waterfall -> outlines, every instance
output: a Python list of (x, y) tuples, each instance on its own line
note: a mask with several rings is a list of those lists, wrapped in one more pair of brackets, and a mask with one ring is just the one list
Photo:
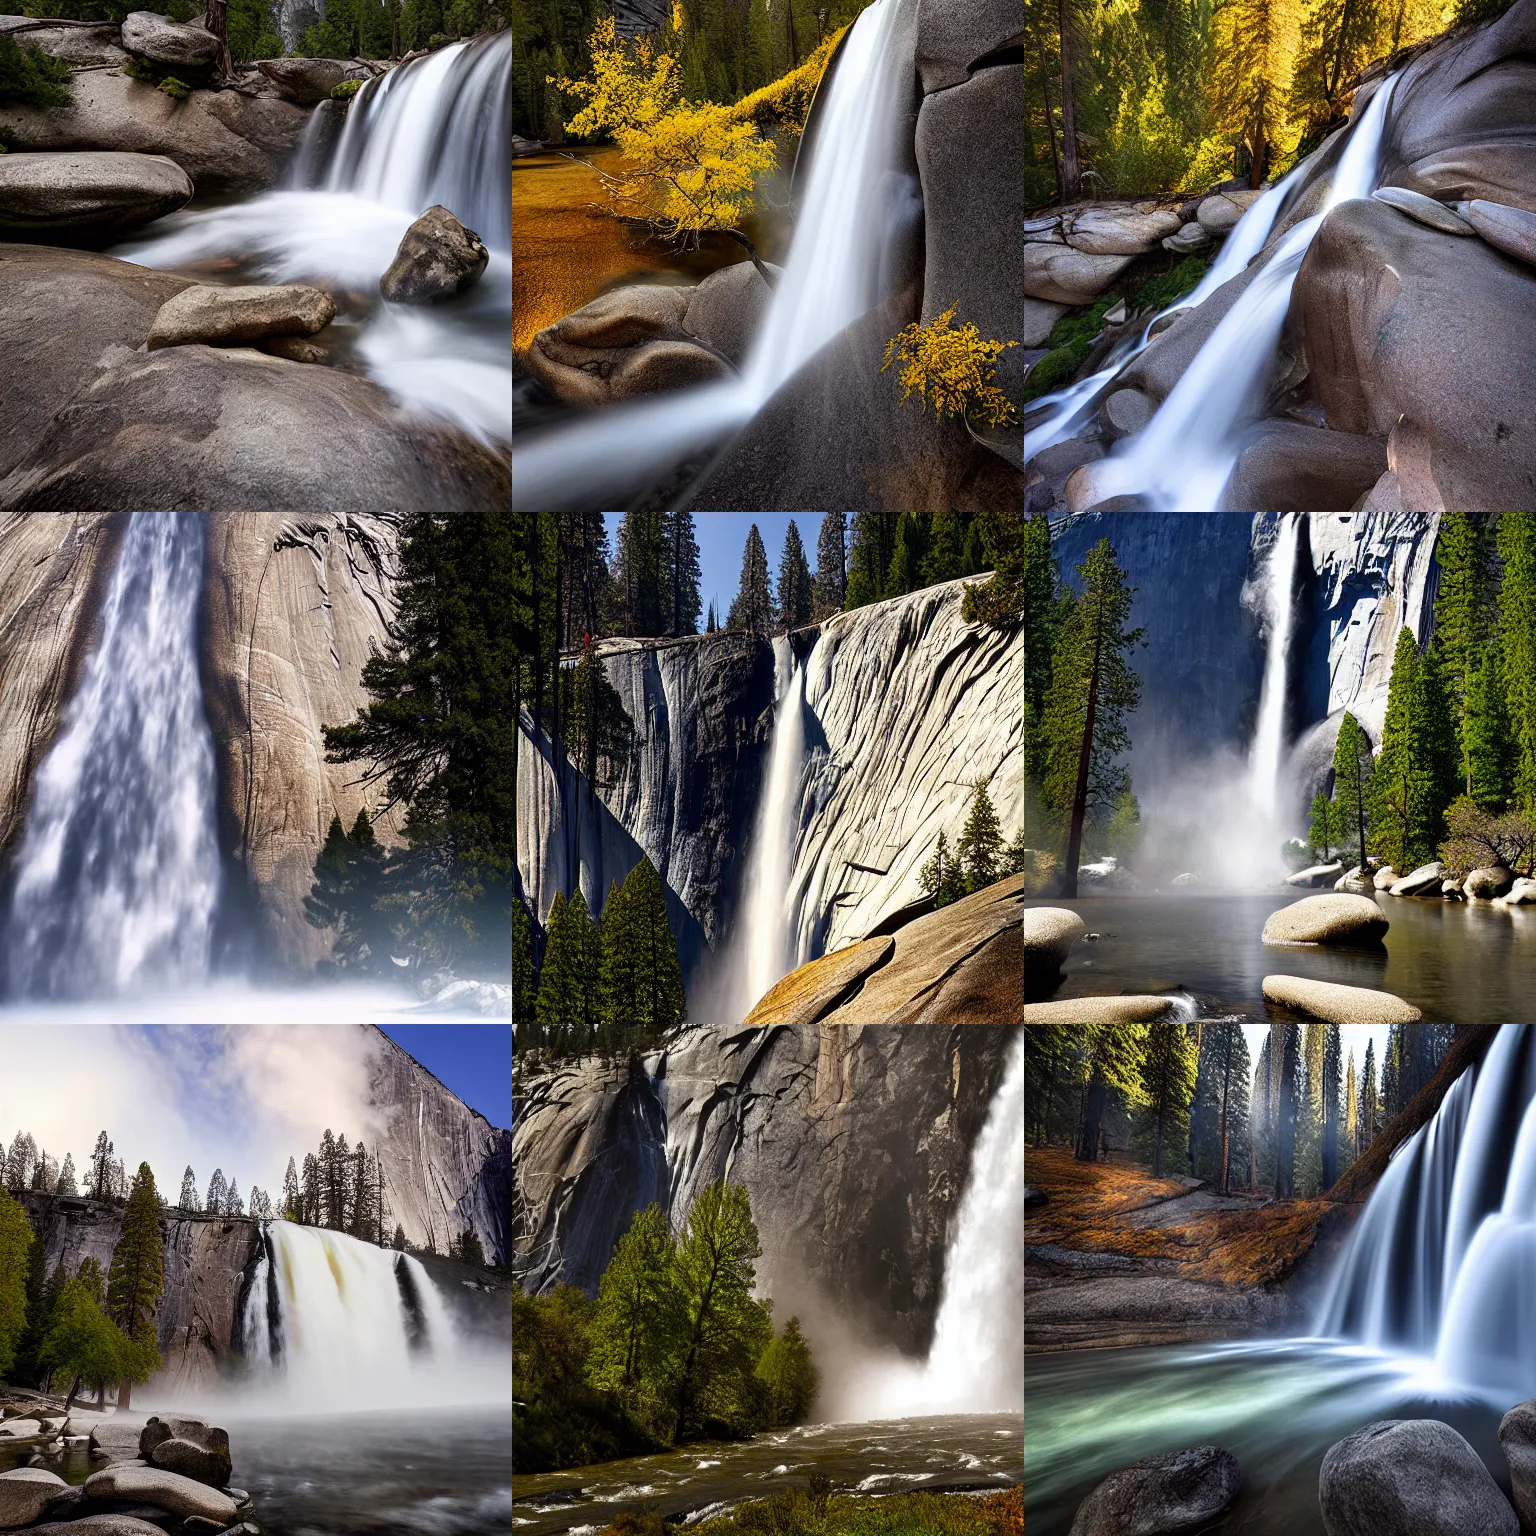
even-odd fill
[(790, 940), (793, 929), (788, 899), (805, 748), (804, 708), (807, 665), (797, 661), (787, 636), (775, 638), (775, 708), (768, 771), (759, 800), (746, 876), (746, 896), (736, 927), (728, 976), (736, 992), (727, 1013), (732, 1021), (742, 1019), (799, 958)]
[(263, 1248), (245, 1295), (240, 1332), (246, 1364), (260, 1392), (264, 1385), (274, 1396), (318, 1411), (326, 1408), (408, 1406), (415, 1404), (421, 1376), (446, 1363), (456, 1347), (456, 1333), (440, 1292), (417, 1258), (324, 1229), (273, 1220), (262, 1225)]
[(625, 403), (521, 437), (513, 456), (514, 503), (529, 508), (560, 508), (621, 497), (744, 425), (781, 385), (831, 339), (879, 301), (887, 225), (910, 203), (910, 184), (897, 171), (897, 104), (903, 100), (902, 74), (910, 74), (911, 60), (897, 57), (899, 0), (876, 0), (859, 14), (842, 48), (812, 156), (807, 188), (788, 257), (742, 375), (727, 381)]
[[(1266, 649), (1258, 715), (1248, 761), (1248, 793), (1259, 834), (1271, 845), (1284, 831), (1281, 776), (1287, 742), (1285, 737), (1289, 697), (1289, 662), (1293, 628), (1296, 566), (1303, 513), (1281, 514), (1259, 581)], [(1272, 847), (1258, 856), (1271, 864), (1278, 860), (1278, 850)]]
[(128, 525), (102, 613), (100, 642), (86, 664), (79, 689), (63, 718), (59, 737), (35, 774), (33, 799), (16, 861), (6, 936), (8, 991), (20, 997), (111, 996), (183, 985), (206, 976), (220, 874), (215, 832), (216, 785), (212, 737), (203, 706), (196, 633), (204, 551), (202, 515), (134, 513)]
[(1536, 1320), (1529, 1301), (1536, 1290), (1536, 1035), (1527, 1026), (1502, 1026), (1481, 1065), (1463, 1074), (1450, 1089), (1435, 1116), (1397, 1151), (1373, 1193), (1336, 1268), (1316, 1321), (1318, 1334), (1345, 1337), (1391, 1353), (1420, 1357), (1442, 1382), (1489, 1397), (1504, 1408), (1536, 1394)]
[(445, 47), (367, 82), (347, 109), (342, 131), (328, 157), (321, 155), (319, 108), (307, 127), (288, 186), (237, 205), (168, 216), (113, 254), (142, 265), (169, 269), (235, 257), (261, 282), (310, 282), (373, 295), (409, 224), (430, 206), (440, 203), (482, 237), (491, 255), (487, 271), (464, 295), (432, 307), (376, 304), (359, 323), (344, 316), (334, 324), (356, 329), (355, 351), (369, 374), (405, 408), (445, 418), (488, 443), (510, 441), (511, 374), (506, 342), (510, 321), (511, 36), (506, 30)]

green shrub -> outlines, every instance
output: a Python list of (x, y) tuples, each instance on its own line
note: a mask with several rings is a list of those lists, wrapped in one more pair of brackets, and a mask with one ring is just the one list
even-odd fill
[(131, 56), (121, 67), (122, 72), (132, 78), (151, 85), (158, 85), (161, 75), (150, 66)]
[(362, 82), (357, 80), (345, 80), (334, 86), (330, 93), (331, 99), (344, 102), (349, 101), (356, 95), (361, 87)]
[(1085, 313), (1064, 316), (1053, 328), (1047, 343), (1051, 350), (1033, 366), (1024, 384), (1023, 398), (1025, 402), (1039, 398), (1067, 384), (1075, 377), (1104, 326), (1104, 316), (1119, 300), (1119, 295), (1111, 293), (1103, 296)]
[(70, 99), (67, 85), (70, 78), (70, 67), (61, 61), (55, 60), (34, 45), (19, 43), (8, 35), (0, 34), (0, 105), (25, 106), (46, 109), (66, 105)]
[(1168, 272), (1149, 279), (1138, 288), (1132, 301), (1135, 307), (1146, 310), (1160, 311), (1193, 290), (1205, 275), (1209, 265), (1205, 260), (1192, 256), (1187, 256)]
[(178, 101), (184, 101), (189, 97), (191, 88), (177, 77), (168, 76), (160, 81), (157, 88), (165, 94)]

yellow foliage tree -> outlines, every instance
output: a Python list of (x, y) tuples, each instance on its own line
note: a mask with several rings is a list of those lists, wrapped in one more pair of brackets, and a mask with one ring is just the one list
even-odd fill
[(1251, 186), (1261, 186), (1272, 163), (1294, 151), (1300, 131), (1291, 114), (1291, 92), (1294, 66), (1301, 35), (1302, 0), (1224, 0), (1213, 13), (1209, 110), (1212, 129), (1242, 138), (1251, 156)]
[(1310, 130), (1323, 128), (1340, 118), (1359, 71), (1368, 63), (1425, 40), (1441, 29), (1442, 17), (1439, 0), (1308, 0), (1301, 47), (1293, 81), (1291, 111)]
[(901, 404), (915, 396), (925, 410), (930, 404), (939, 419), (956, 416), (992, 429), (1011, 425), (1018, 420), (1012, 403), (994, 383), (996, 360), (1003, 350), (1018, 344), (984, 339), (973, 322), (951, 329), (958, 307), (953, 305), (926, 325), (911, 323), (887, 344), (882, 373), (900, 361)]
[(593, 74), (585, 79), (551, 78), (550, 82), (587, 103), (566, 127), (579, 137), (610, 136), (623, 157), (616, 173), (597, 170), (616, 216), (642, 218), (667, 239), (694, 246), (705, 232), (721, 232), (741, 244), (767, 283), (773, 279), (740, 224), (752, 212), (756, 181), (775, 166), (775, 151), (751, 119), (737, 120), (729, 108), (683, 100), (679, 62), (670, 54), (657, 52), (648, 36), (626, 41), (617, 39), (612, 16), (598, 21), (589, 40)]

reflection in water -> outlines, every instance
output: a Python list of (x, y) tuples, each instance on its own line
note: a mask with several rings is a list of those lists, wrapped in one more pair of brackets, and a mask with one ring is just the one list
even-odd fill
[(1356, 1429), (1379, 1419), (1434, 1417), (1451, 1424), (1471, 1442), (1496, 1478), (1508, 1483), (1508, 1472), (1497, 1442), (1498, 1412), (1473, 1400), (1430, 1393), (1410, 1361), (1305, 1339), (1234, 1345), (1081, 1352), (1029, 1357), (1026, 1367), (1025, 1481), (1033, 1536), (1064, 1536), (1083, 1497), (1109, 1473), (1147, 1455), (1209, 1443), (1219, 1444), (1237, 1458), (1244, 1487), (1226, 1527), (1249, 1536), (1308, 1536), (1322, 1530), (1317, 1501), (1318, 1468), (1329, 1446)]
[(704, 1442), (660, 1455), (514, 1478), (513, 1527), (529, 1536), (565, 1531), (597, 1531), (624, 1509), (654, 1504), (666, 1516), (721, 1509), (738, 1500), (764, 1498), (784, 1488), (805, 1486), (812, 1471), (868, 1493), (1010, 1486), (1020, 1478), (1022, 1420), (1017, 1413), (913, 1418), (863, 1424), (814, 1424), (762, 1435), (745, 1442)]
[(1333, 949), (1316, 946), (1264, 946), (1260, 936), (1268, 914), (1310, 893), (1291, 889), (1247, 894), (1112, 896), (1042, 903), (1076, 910), (1100, 940), (1074, 945), (1057, 998), (1180, 988), (1262, 1018), (1262, 978), (1277, 973), (1390, 991), (1421, 1008), (1427, 1021), (1451, 1023), (1536, 1022), (1536, 909), (1377, 897), (1391, 924), (1383, 949)]

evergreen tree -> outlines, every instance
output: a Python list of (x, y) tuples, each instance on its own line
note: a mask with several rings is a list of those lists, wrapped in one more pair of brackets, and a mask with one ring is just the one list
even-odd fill
[(1309, 1197), (1318, 1194), (1322, 1181), (1323, 1090), (1322, 1077), (1326, 1041), (1323, 1023), (1313, 1023), (1305, 1026), (1302, 1049), (1303, 1092), (1298, 1119), (1295, 1183), (1296, 1192)]
[(993, 570), (992, 579), (980, 585), (966, 588), (962, 604), (962, 616), (966, 622), (1005, 626), (1012, 625), (1023, 616), (1026, 604), (1026, 567), (1032, 568), (1035, 562), (1026, 552), (1026, 514), (1021, 506), (1002, 511), (990, 510), (977, 513), (974, 528), (980, 537), (987, 566)]
[[(1325, 1032), (1322, 1068), (1322, 1193), (1329, 1191), (1339, 1177), (1341, 1136), (1340, 1069), (1341, 1041), (1338, 1024), (1324, 1025)], [(1352, 1076), (1347, 1091), (1353, 1095)]]
[(179, 1209), (189, 1212), (195, 1212), (199, 1209), (196, 1178), (192, 1168), (189, 1164), (185, 1169), (177, 1204)]
[(387, 922), (375, 906), (383, 892), (384, 850), (379, 846), (366, 811), (360, 809), (349, 834), (335, 813), (324, 844), (316, 859), (313, 886), (304, 901), (306, 921), (317, 929), (334, 929), (330, 963), (352, 971), (380, 971), (388, 968), (390, 947)]
[(592, 1385), (615, 1394), (626, 1408), (649, 1418), (674, 1398), (673, 1369), (684, 1322), (676, 1268), (676, 1247), (661, 1208), (653, 1204), (635, 1214), (602, 1275), (589, 1332), (590, 1345), (585, 1373)]
[(1250, 187), (1263, 185), (1273, 161), (1295, 148), (1296, 132), (1290, 116), (1292, 75), (1300, 37), (1301, 0), (1225, 0), (1212, 13), (1213, 39), (1209, 108), (1212, 128), (1242, 140), (1250, 162)]
[(1300, 1027), (1294, 1024), (1276, 1026), (1282, 1033), (1282, 1048), (1278, 1055), (1280, 1063), (1277, 1105), (1275, 1115), (1275, 1192), (1277, 1198), (1292, 1198), (1296, 1195), (1295, 1170), (1298, 1132), (1303, 1112), (1304, 1084)]
[(1439, 580), (1433, 611), (1434, 639), (1444, 663), (1446, 684), (1455, 715), (1460, 755), (1463, 792), (1474, 794), (1468, 711), (1475, 675), (1487, 652), (1490, 621), (1493, 615), (1491, 560), (1492, 551), (1485, 514), (1447, 511), (1442, 514), (1435, 551)]
[(804, 1422), (809, 1416), (819, 1383), (819, 1377), (797, 1316), (790, 1316), (782, 1334), (768, 1344), (758, 1362), (754, 1374), (766, 1391), (769, 1428), (784, 1427)]
[(227, 1217), (241, 1217), (245, 1214), (244, 1204), (239, 1193), (238, 1181), (231, 1175), (227, 1183), (225, 1199), (222, 1214)]
[(1150, 1153), (1153, 1176), (1162, 1176), (1165, 1156), (1187, 1145), (1190, 1107), (1195, 1087), (1198, 1056), (1194, 1037), (1184, 1024), (1158, 1025), (1147, 1026), (1139, 1067), (1140, 1078), (1138, 1140), (1144, 1151)]
[(956, 898), (953, 894), (957, 886), (963, 895), (963, 877), (956, 879), (957, 862), (948, 849), (946, 836), (941, 828), (933, 856), (920, 870), (919, 880), (924, 896), (937, 908)]
[(1134, 594), (1117, 562), (1108, 538), (1094, 546), (1078, 569), (1084, 586), (1059, 630), (1042, 728), (1046, 772), (1044, 786), (1048, 803), (1066, 823), (1068, 833), (1063, 896), (1075, 898), (1085, 825), (1091, 817), (1108, 818), (1120, 796), (1130, 791), (1129, 774), (1117, 760), (1131, 745), (1125, 718), (1139, 706), (1142, 684), (1127, 662), (1127, 652), (1142, 642), (1143, 630), (1127, 627)]
[(148, 1371), (138, 1374), (143, 1360), (154, 1357), (150, 1371), (158, 1366), (154, 1317), (164, 1286), (162, 1243), (159, 1224), (160, 1205), (151, 1168), (141, 1161), (125, 1205), (121, 1232), (113, 1252), (107, 1283), (106, 1312), (109, 1319), (141, 1353), (139, 1360), (122, 1364), (118, 1401), (119, 1411), (128, 1410), (133, 1379), (147, 1379)]
[(824, 513), (817, 545), (817, 568), (814, 580), (813, 605), (813, 621), (820, 623), (843, 610), (846, 597), (846, 513), (840, 511)]
[(1042, 512), (1025, 521), (1023, 545), (1024, 575), (1024, 728), (1026, 776), (1039, 779), (1044, 773), (1044, 740), (1041, 728), (1051, 683), (1052, 663), (1063, 605), (1057, 595), (1057, 580), (1051, 551), (1049, 521)]
[(1353, 1050), (1348, 1055), (1345, 1085), (1345, 1103), (1342, 1141), (1340, 1150), (1341, 1170), (1348, 1167), (1358, 1154), (1360, 1142), (1360, 1102), (1359, 1083)]
[(319, 1159), (312, 1153), (307, 1153), (302, 1164), (301, 1187), (301, 1220), (305, 1225), (321, 1226), (323, 1203), (323, 1186)]
[(1503, 512), (1497, 530), (1497, 550), (1502, 570), (1498, 606), (1507, 708), (1515, 748), (1514, 801), (1528, 813), (1536, 810), (1536, 512)]
[(521, 1051), (535, 1048), (540, 1044), (535, 1015), (536, 995), (530, 922), (527, 908), (521, 897), (514, 897), (512, 908), (512, 1011), (516, 1048)]
[(965, 544), (968, 514), (955, 512), (940, 512), (933, 515), (928, 541), (920, 566), (919, 581), (922, 586), (936, 585), (959, 578), (967, 573), (964, 567)]
[(896, 515), (888, 512), (856, 512), (852, 526), (846, 565), (845, 611), (851, 611), (886, 597), (885, 580), (890, 567), (895, 538)]
[(41, 1367), (38, 1358), (47, 1329), (48, 1315), (47, 1293), (48, 1287), (45, 1246), (41, 1239), (34, 1238), (28, 1249), (25, 1289), (25, 1305), (26, 1325), (16, 1344), (14, 1367), (9, 1372), (16, 1381), (37, 1385)]
[(10, 1189), (24, 1190), (30, 1187), (33, 1172), (39, 1162), (36, 1141), (30, 1133), (18, 1131), (13, 1140), (5, 1162), (5, 1183)]
[(56, 1191), (59, 1196), (77, 1198), (79, 1193), (75, 1168), (72, 1155), (67, 1153), (60, 1172)]
[(746, 631), (754, 635), (766, 636), (772, 628), (774, 605), (766, 552), (756, 523), (750, 526), (744, 551), (738, 591), (727, 616), (727, 628)]
[[(673, 592), (668, 578), (669, 556), (662, 513), (653, 511), (626, 511), (619, 528), (613, 574), (617, 598), (621, 606), (623, 634), (635, 637), (659, 636), (671, 621)], [(680, 606), (685, 597), (679, 592), (676, 599)], [(692, 536), (691, 518), (686, 532)]]
[(1359, 1096), (1359, 1106), (1357, 1128), (1356, 1157), (1361, 1156), (1368, 1150), (1380, 1126), (1379, 1092), (1374, 1049), (1374, 1041), (1368, 1041)]
[(1491, 642), (1478, 659), (1467, 688), (1463, 726), (1463, 750), (1470, 795), (1481, 810), (1496, 814), (1505, 810), (1513, 797), (1518, 755), (1505, 696), (1504, 667), (1500, 648)]
[(1382, 1067), (1382, 1079), (1379, 1110), (1380, 1121), (1379, 1128), (1394, 1119), (1402, 1108), (1399, 1085), (1402, 1035), (1400, 1025), (1390, 1025), (1387, 1044)]
[(22, 1204), (0, 1188), (0, 1380), (10, 1374), (27, 1323), (27, 1295), (31, 1250), (35, 1240)]
[(898, 516), (884, 587), (886, 597), (895, 597), (917, 590), (921, 582), (920, 570), (926, 551), (922, 514), (906, 512)]
[(1314, 859), (1321, 863), (1327, 863), (1332, 860), (1340, 842), (1339, 833), (1340, 816), (1337, 808), (1327, 795), (1320, 792), (1314, 796), (1311, 807), (1309, 833), (1309, 850)]
[(781, 559), (778, 587), (778, 623), (786, 630), (801, 628), (811, 622), (813, 602), (812, 580), (803, 545), (795, 522), (792, 518), (787, 527)]
[(1112, 1094), (1119, 1095), (1129, 1107), (1139, 1107), (1141, 1087), (1141, 1059), (1145, 1041), (1146, 1026), (1086, 1025), (1078, 1030), (1081, 1069), (1086, 1085), (1075, 1157), (1083, 1161), (1098, 1161), (1102, 1121)]
[(1209, 1122), (1214, 1155), (1211, 1163), (1219, 1193), (1230, 1193), (1232, 1169), (1248, 1141), (1250, 1058), (1241, 1025), (1234, 1021), (1217, 1021), (1204, 1026), (1201, 1044), (1201, 1093), (1196, 1096), (1209, 1106)]
[(1456, 753), (1454, 731), (1437, 653), (1433, 647), (1420, 655), (1411, 632), (1405, 627), (1400, 633), (1394, 659), (1380, 754), (1372, 780), (1374, 806), (1371, 820), (1378, 849), (1397, 870), (1406, 872), (1431, 860), (1444, 834), (1444, 812), (1456, 792)]
[(394, 1250), (403, 1252), (406, 1247), (406, 1241), (403, 1227), (397, 1223), (391, 1245)]
[(604, 912), (601, 939), (601, 1031), (605, 1054), (613, 1055), (627, 1048), (645, 1048), (657, 1042), (663, 1033), (686, 1020), (686, 1004), (677, 949), (670, 930), (663, 883), (648, 856), (632, 869), (621, 887), (611, 894)]
[(222, 1169), (216, 1168), (214, 1175), (211, 1177), (203, 1209), (207, 1214), (222, 1215), (228, 1191), (228, 1184)]
[(90, 1197), (99, 1201), (105, 1201), (111, 1198), (113, 1144), (103, 1130), (98, 1136), (91, 1158)]
[(1253, 1076), (1250, 1095), (1250, 1191), (1256, 1193), (1262, 1180), (1272, 1179), (1274, 1162), (1274, 1118), (1270, 1099), (1271, 1065), (1275, 1035), (1273, 1026), (1263, 1039)]
[(1346, 711), (1341, 720), (1334, 757), (1334, 778), (1336, 833), (1340, 846), (1357, 850), (1358, 867), (1366, 869), (1367, 849), (1370, 834), (1369, 809), (1372, 799), (1371, 781), (1374, 770), (1374, 761), (1369, 743), (1354, 716)]
[(973, 784), (972, 806), (956, 851), (957, 860), (964, 870), (967, 893), (974, 893), (998, 880), (1003, 844), (1001, 829), (988, 792), (988, 780), (979, 777)]
[[(587, 1045), (582, 1033), (585, 1019), (584, 980), (579, 972), (582, 952), (580, 926), (562, 892), (556, 892), (546, 926), (546, 944), (536, 1005), (536, 1030), (539, 1041), (559, 1057), (579, 1054)], [(575, 900), (582, 900), (585, 915), (585, 902), (578, 891)]]
[(717, 632), (719, 628), (715, 605), (712, 599), (708, 611), (707, 633), (713, 634)]
[(378, 1242), (378, 1226), (371, 1164), (364, 1145), (360, 1140), (354, 1154), (354, 1165), (348, 1229), (350, 1235), (363, 1242)]
[(695, 534), (693, 515), (687, 511), (663, 513), (661, 529), (665, 565), (666, 633), (676, 636), (697, 634), (701, 603), (699, 587), (701, 576), (700, 553)]
[(285, 1173), (282, 1199), (281, 1214), (282, 1219), (296, 1223), (303, 1221), (303, 1208), (301, 1191), (294, 1158), (290, 1155)]

